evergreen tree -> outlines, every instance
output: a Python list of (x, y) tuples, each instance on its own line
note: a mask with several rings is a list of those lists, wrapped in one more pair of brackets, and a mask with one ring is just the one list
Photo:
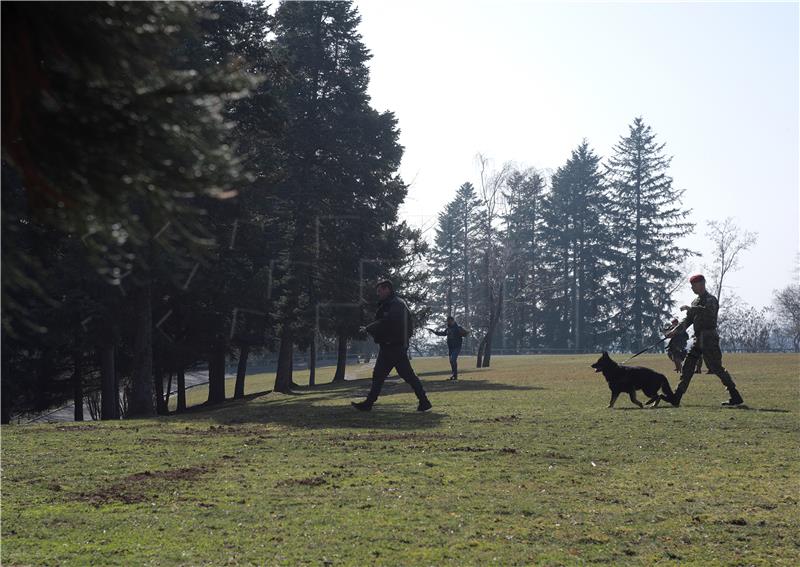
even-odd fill
[(504, 195), (508, 209), (504, 219), (507, 245), (509, 249), (509, 264), (506, 276), (506, 289), (505, 314), (508, 343), (513, 350), (527, 349), (539, 346), (541, 327), (541, 294), (539, 289), (543, 284), (545, 272), (544, 256), (542, 252), (543, 208), (545, 181), (544, 176), (532, 168), (524, 171), (516, 170), (511, 172)]
[[(466, 182), (460, 186), (456, 194), (454, 210), (457, 223), (457, 247), (459, 254), (456, 262), (458, 277), (458, 285), (460, 309), (455, 308), (461, 325), (468, 329), (478, 324), (476, 316), (476, 302), (478, 279), (478, 259), (477, 244), (480, 212), (481, 206), (472, 183)], [(471, 333), (464, 341), (465, 351), (468, 349), (475, 333)]]
[(609, 268), (609, 250), (611, 234), (608, 228), (608, 198), (599, 167), (599, 159), (584, 140), (572, 153), (566, 164), (558, 169), (552, 179), (552, 188), (546, 209), (546, 225), (544, 236), (548, 244), (548, 257), (554, 279), (552, 293), (548, 295), (546, 310), (552, 313), (551, 346), (562, 348), (569, 346), (575, 349), (595, 349), (606, 345), (606, 335), (610, 306), (604, 291)]
[[(369, 107), (367, 62), (370, 56), (357, 30), (360, 17), (351, 2), (285, 2), (276, 11), (274, 49), (285, 62), (287, 74), (277, 86), (286, 127), (284, 137), (280, 140), (282, 177), (275, 188), (281, 207), (279, 215), (284, 224), (280, 314), (281, 322), (279, 363), (275, 387), (276, 391), (288, 391), (291, 386), (291, 361), (294, 344), (313, 332), (312, 314), (317, 301), (346, 303), (354, 300), (352, 290), (360, 288), (363, 260), (384, 257), (375, 252), (382, 233), (397, 222), (397, 210), (406, 195), (406, 187), (396, 174), (402, 154), (395, 117), (389, 112), (380, 113)], [(355, 334), (358, 325), (348, 325), (334, 330), (346, 347), (346, 338)], [(321, 222), (337, 231), (317, 240), (317, 228)]]
[[(197, 243), (204, 241), (197, 196), (216, 200), (230, 196), (241, 170), (226, 140), (224, 101), (244, 94), (254, 83), (248, 75), (224, 65), (194, 67), (184, 48), (196, 38), (203, 7), (184, 3), (96, 3), (20, 3), (3, 5), (3, 155), (7, 166), (19, 173), (27, 199), (17, 208), (3, 209), (4, 245), (7, 234), (15, 238), (34, 225), (19, 223), (23, 217), (54, 230), (52, 248), (58, 249), (61, 238), (78, 239), (82, 257), (63, 269), (91, 266), (81, 276), (90, 281), (94, 275), (126, 293), (135, 318), (133, 385), (129, 407), (133, 416), (154, 413), (152, 358), (153, 305), (152, 294), (159, 258), (179, 259), (181, 249), (199, 253)], [(39, 259), (48, 255), (36, 251), (29, 257), (21, 246), (15, 253), (4, 257), (4, 298), (4, 328), (12, 334), (26, 324), (47, 329), (47, 324), (31, 320), (5, 298), (47, 291), (38, 274), (29, 278)], [(61, 326), (53, 313), (49, 332)], [(21, 228), (17, 233), (5, 233), (5, 226)], [(115, 371), (128, 370), (120, 363)]]
[(438, 216), (438, 224), (435, 230), (434, 246), (430, 255), (430, 262), (432, 266), (432, 295), (436, 304), (444, 308), (446, 316), (452, 316), (454, 312), (454, 305), (457, 299), (457, 293), (459, 278), (463, 265), (459, 260), (461, 250), (458, 244), (460, 228), (457, 216), (458, 212), (455, 201), (451, 201)]
[(690, 212), (680, 206), (684, 191), (674, 188), (668, 172), (671, 158), (664, 154), (664, 144), (656, 142), (656, 136), (639, 116), (629, 127), (628, 135), (622, 137), (614, 149), (614, 155), (608, 160), (607, 175), (611, 190), (610, 216), (614, 227), (614, 257), (611, 287), (616, 305), (616, 312), (612, 325), (620, 334), (620, 345), (625, 349), (638, 350), (647, 342), (657, 339), (660, 326), (669, 315), (673, 302), (669, 293), (674, 283), (681, 275), (676, 266), (685, 257), (694, 253), (678, 245), (677, 240), (693, 230), (694, 225), (685, 220)]

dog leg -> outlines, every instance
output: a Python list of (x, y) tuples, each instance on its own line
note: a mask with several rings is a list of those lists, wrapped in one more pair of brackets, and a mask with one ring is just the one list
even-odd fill
[(643, 408), (644, 407), (642, 403), (638, 401), (636, 397), (635, 392), (630, 392), (629, 395), (631, 402), (638, 406), (639, 408)]
[(614, 405), (619, 394), (618, 392), (612, 392), (612, 394), (610, 402), (608, 406), (608, 408), (613, 408)]
[(644, 404), (651, 407), (652, 408), (658, 407), (659, 404), (662, 398), (659, 394), (649, 400)]

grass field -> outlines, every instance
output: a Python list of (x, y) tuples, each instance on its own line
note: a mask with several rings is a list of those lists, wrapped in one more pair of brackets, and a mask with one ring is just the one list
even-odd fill
[[(249, 399), (215, 409), (156, 419), (98, 423), (2, 426), (2, 565), (326, 565), (605, 564), (800, 565), (800, 434), (800, 355), (726, 355), (724, 362), (737, 381), (749, 409), (719, 408), (726, 393), (715, 376), (696, 375), (681, 407), (639, 410), (623, 394), (612, 411), (606, 382), (588, 367), (595, 356), (496, 357), (492, 369), (468, 369), (473, 360), (462, 358), (462, 381), (449, 383), (446, 358), (414, 359), (435, 408), (421, 415), (406, 384), (388, 385), (372, 413), (357, 413), (348, 403), (366, 393), (367, 379), (305, 389), (295, 395), (257, 394), (271, 388), (273, 375), (248, 376)], [(636, 359), (678, 381), (665, 355)], [(368, 376), (368, 367), (349, 367), (352, 376)], [(199, 404), (206, 392), (193, 391)]]

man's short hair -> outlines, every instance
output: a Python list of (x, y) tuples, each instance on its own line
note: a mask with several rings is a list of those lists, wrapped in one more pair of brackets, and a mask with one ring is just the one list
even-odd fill
[(376, 289), (382, 287), (387, 287), (391, 290), (389, 291), (394, 291), (393, 283), (389, 280), (380, 280), (376, 285)]
[(454, 317), (452, 316), (448, 316), (446, 320), (449, 321), (455, 321)]
[(689, 282), (692, 283), (697, 282), (695, 281), (705, 282), (705, 277), (701, 274), (697, 274), (693, 275), (689, 278)]

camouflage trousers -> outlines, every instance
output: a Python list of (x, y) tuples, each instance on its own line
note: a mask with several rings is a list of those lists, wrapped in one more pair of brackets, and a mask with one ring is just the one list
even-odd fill
[(704, 331), (697, 336), (694, 345), (683, 362), (680, 381), (677, 390), (683, 393), (687, 390), (700, 360), (704, 360), (709, 372), (718, 376), (725, 387), (730, 391), (735, 390), (736, 386), (730, 374), (722, 365), (722, 353), (719, 346), (719, 337), (716, 331)]

